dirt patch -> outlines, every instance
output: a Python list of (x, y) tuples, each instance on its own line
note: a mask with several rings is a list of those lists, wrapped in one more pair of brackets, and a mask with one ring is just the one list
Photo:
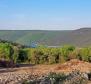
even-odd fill
[(12, 68), (14, 69), (10, 68), (7, 69), (3, 68), (5, 69), (0, 69), (0, 84), (2, 83), (3, 84), (2, 82), (4, 81), (8, 82), (7, 81), (9, 82), (4, 84), (12, 84), (12, 80), (14, 82), (18, 82), (22, 80), (27, 79), (30, 75), (41, 76), (46, 74), (50, 72), (54, 72), (59, 73), (61, 72), (68, 73), (74, 70), (79, 70), (81, 72), (87, 72), (91, 71), (91, 63), (80, 61), (75, 59), (70, 61), (69, 61), (63, 64), (59, 64), (47, 65), (40, 65), (30, 66), (22, 67), (24, 66), (17, 68)]
[(65, 70), (63, 71), (68, 71), (79, 70), (81, 72), (87, 72), (91, 71), (91, 63), (80, 61), (75, 59), (73, 60), (72, 60), (61, 65), (61, 64), (56, 67), (55, 70), (60, 71)]

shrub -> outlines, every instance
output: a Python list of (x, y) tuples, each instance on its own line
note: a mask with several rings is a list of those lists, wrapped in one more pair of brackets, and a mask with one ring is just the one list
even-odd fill
[(65, 57), (64, 58), (66, 61), (69, 60), (68, 57), (69, 53), (75, 50), (75, 47), (74, 46), (66, 45), (67, 46), (63, 46), (60, 50), (61, 50), (61, 55)]
[(26, 51), (22, 49), (23, 50), (19, 50), (18, 62), (26, 62), (28, 59)]
[(1, 59), (6, 60), (11, 60), (13, 52), (12, 45), (7, 43), (0, 43), (0, 59), (3, 60)]
[(80, 48), (80, 53), (79, 54), (81, 57), (83, 61), (87, 61), (88, 63), (88, 59), (90, 55), (90, 48), (82, 48), (81, 50)]

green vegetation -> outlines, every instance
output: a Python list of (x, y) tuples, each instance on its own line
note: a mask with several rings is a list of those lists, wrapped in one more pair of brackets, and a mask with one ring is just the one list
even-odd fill
[(57, 38), (58, 36), (59, 38), (61, 34), (61, 37), (63, 37), (70, 32), (68, 31), (49, 31), (35, 30), (0, 30), (0, 37), (1, 39), (15, 42), (25, 45), (29, 45), (28, 46), (32, 43), (30, 42), (39, 42), (37, 43), (48, 45), (53, 44), (57, 45), (52, 41), (56, 35)]
[(56, 48), (51, 48), (43, 46), (42, 47), (40, 46), (36, 48), (29, 48), (23, 47), (19, 47), (19, 45), (15, 45), (11, 43), (7, 43), (7, 42), (5, 43), (1, 42), (0, 45), (0, 60), (5, 60), (9, 61), (13, 60), (14, 63), (22, 63), (37, 64), (52, 64), (59, 63), (63, 63), (72, 59), (77, 59), (82, 60), (87, 62), (91, 62), (91, 49), (90, 47), (78, 48), (75, 47), (70, 45), (66, 45), (62, 47)]
[(47, 31), (43, 30), (0, 30), (0, 39), (11, 41), (19, 43), (23, 45), (25, 45), (30, 46), (31, 44), (31, 42), (35, 42), (39, 44), (47, 45), (51, 46), (55, 45), (53, 46), (60, 46), (68, 44), (69, 45), (74, 45), (78, 47), (83, 47), (90, 46), (91, 44), (91, 28), (81, 28), (83, 29), (73, 30), (57, 31), (51, 31), (51, 30), (49, 31), (45, 30)]
[(7, 43), (0, 43), (0, 58), (2, 59), (6, 59), (7, 60), (12, 59), (12, 56), (13, 50), (11, 45)]

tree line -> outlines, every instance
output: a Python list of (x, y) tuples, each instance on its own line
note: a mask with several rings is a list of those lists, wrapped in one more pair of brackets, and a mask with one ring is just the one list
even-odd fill
[(77, 59), (88, 62), (91, 62), (91, 47), (78, 48), (74, 46), (70, 45), (65, 45), (61, 47), (57, 48), (51, 48), (45, 47), (41, 46), (43, 47), (31, 48), (26, 48), (18, 47), (9, 43), (0, 43), (0, 60), (6, 60), (8, 61), (13, 60), (15, 64), (16, 63), (23, 63), (38, 64), (50, 64), (59, 63), (63, 63), (72, 59)]

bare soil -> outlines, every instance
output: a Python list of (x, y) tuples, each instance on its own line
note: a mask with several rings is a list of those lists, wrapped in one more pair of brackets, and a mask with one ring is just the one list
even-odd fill
[[(75, 59), (73, 60), (72, 60), (62, 64), (58, 64), (46, 65), (25, 65), (18, 68), (1, 68), (0, 71), (0, 84), (16, 84), (20, 81), (21, 81), (28, 78), (30, 75), (41, 76), (46, 74), (50, 72), (52, 72), (61, 73), (59, 72), (69, 73), (74, 70), (79, 70), (81, 72), (87, 72), (87, 73), (91, 71), (91, 63), (80, 61)], [(91, 84), (90, 82), (89, 84)], [(4, 80), (4, 83), (3, 82)]]

